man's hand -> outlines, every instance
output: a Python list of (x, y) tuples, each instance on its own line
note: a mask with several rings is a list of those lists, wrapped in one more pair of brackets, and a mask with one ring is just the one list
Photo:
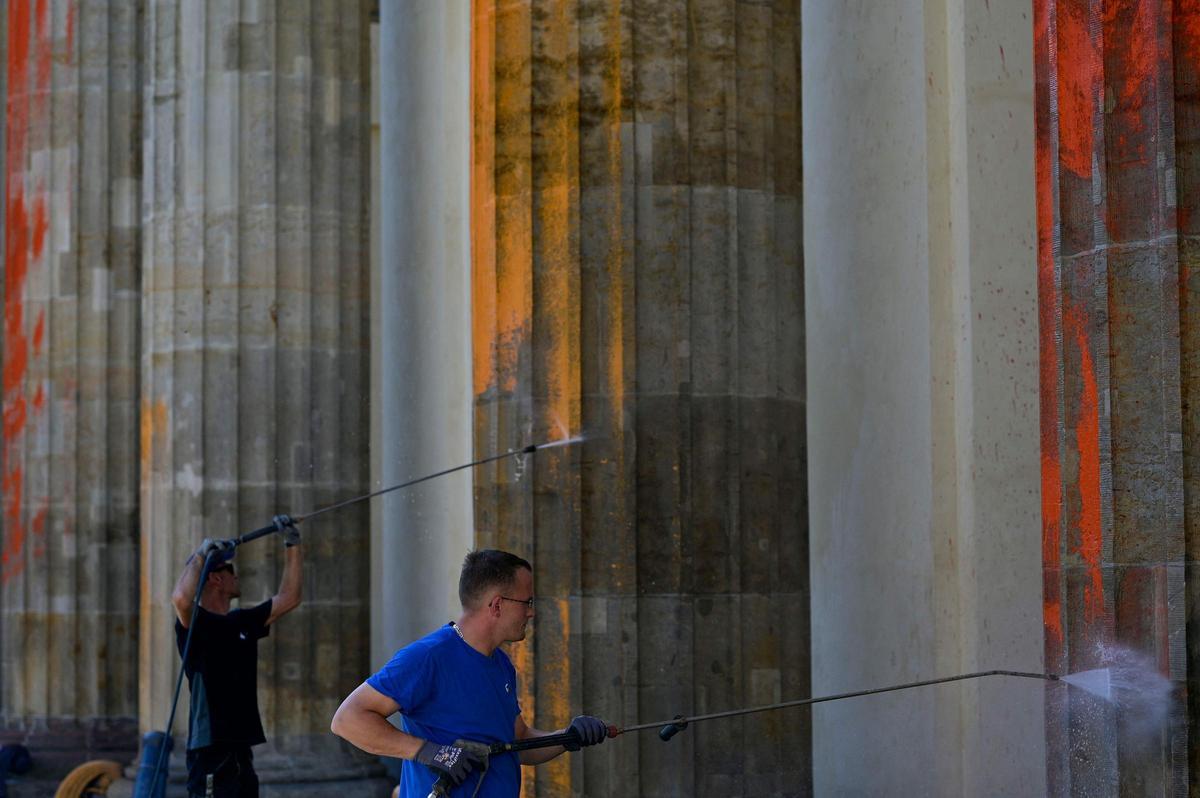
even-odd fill
[(581, 715), (575, 717), (567, 730), (575, 733), (579, 740), (579, 745), (568, 744), (563, 746), (569, 751), (577, 751), (582, 747), (601, 743), (608, 737), (608, 725), (603, 721), (593, 716)]
[(461, 784), (474, 769), (483, 763), (483, 759), (468, 747), (463, 747), (458, 744), (450, 745), (441, 745), (427, 740), (418, 752), (415, 759), (418, 763), (426, 765), (440, 775), (445, 775), (455, 787)]
[(236, 542), (231, 539), (219, 539), (205, 538), (196, 553), (202, 560), (207, 559), (210, 554), (214, 553), (221, 554), (232, 551), (236, 548)]
[(285, 547), (291, 547), (301, 543), (301, 536), (294, 520), (288, 514), (274, 515), (273, 522), (279, 532), (284, 539)]

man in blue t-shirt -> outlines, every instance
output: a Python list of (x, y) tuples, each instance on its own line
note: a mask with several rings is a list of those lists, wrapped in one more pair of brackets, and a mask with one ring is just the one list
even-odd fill
[[(445, 774), (455, 786), (466, 784), (457, 794), (472, 796), (483, 778), (477, 798), (515, 798), (521, 789), (520, 765), (547, 762), (567, 749), (557, 746), (491, 756), (485, 775), (475, 772), (483, 760), (469, 749), (454, 744), (460, 739), (489, 744), (559, 733), (541, 731), (525, 724), (518, 704), (516, 671), (501, 644), (523, 640), (534, 609), (532, 566), (526, 560), (501, 550), (477, 550), (467, 555), (460, 575), (459, 595), (463, 610), (460, 618), (399, 650), (390, 661), (351, 693), (334, 714), (331, 730), (368, 753), (405, 759), (399, 792), (404, 798), (426, 798), (437, 776)], [(595, 717), (580, 715), (570, 725), (584, 746), (604, 742), (609, 726)], [(398, 711), (402, 716), (402, 731), (395, 728), (386, 719)]]

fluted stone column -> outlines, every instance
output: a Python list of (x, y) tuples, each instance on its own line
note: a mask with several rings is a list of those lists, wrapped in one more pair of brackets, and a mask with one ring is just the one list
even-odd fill
[[(1019, 5), (955, 0), (946, 3), (896, 2), (868, 13), (851, 3), (804, 4), (805, 277), (809, 367), (813, 694), (828, 694), (998, 668), (1038, 671), (1042, 668), (1037, 408), (1037, 291), (1034, 265), (1033, 76), (1029, 13)], [(1038, 795), (1045, 791), (1042, 681), (991, 679), (822, 705), (813, 714), (814, 784), (817, 794)]]
[(3, 382), (3, 439), (0, 445), (0, 469), (3, 473), (3, 552), (0, 556), (1, 741), (22, 741), (34, 752), (40, 775), (50, 776), (92, 757), (127, 759), (136, 747), (137, 503), (138, 185), (137, 61), (139, 46), (136, 11), (130, 4), (12, 1), (5, 4), (6, 85)]
[[(476, 477), (476, 521), (480, 542), (511, 548), (534, 561), (538, 604), (532, 640), (514, 646), (526, 718), (542, 728), (560, 727), (581, 711), (622, 724), (790, 699), (808, 695), (808, 586), (805, 434), (798, 2), (629, 3), (618, 0), (585, 0), (571, 3), (476, 2), (474, 24), (473, 318), (476, 453), (583, 433), (586, 442), (483, 468)], [(804, 794), (810, 791), (809, 715), (796, 711), (696, 725), (665, 747), (653, 734), (626, 737), (526, 773), (527, 795), (723, 796)]]
[(1060, 672), (1105, 667), (1135, 655), (1179, 697), (1150, 707), (1129, 702), (1108, 703), (1077, 690), (1046, 706), (1050, 793), (1196, 794), (1200, 787), (1196, 686), (1200, 684), (1199, 587), (1195, 566), (1200, 544), (1197, 390), (1200, 385), (1200, 346), (1196, 309), (1200, 191), (1196, 91), (1200, 81), (1196, 9), (1163, 2), (1037, 0), (1034, 4), (1037, 79), (1038, 287), (1041, 304), (1042, 470), (1046, 666)]
[[(169, 594), (185, 558), (204, 536), (228, 536), (264, 525), (277, 511), (301, 514), (364, 491), (368, 480), (366, 280), (368, 259), (366, 220), (368, 21), (367, 3), (213, 2), (158, 0), (145, 8), (146, 43), (144, 245), (142, 548), (143, 566), (140, 723), (143, 730), (162, 728), (178, 666)], [(281, 783), (320, 781), (325, 792), (344, 788), (329, 783), (359, 778), (366, 769), (327, 728), (339, 701), (360, 682), (368, 668), (368, 515), (362, 503), (304, 524), (304, 605), (276, 625), (260, 646), (259, 698), (269, 744), (256, 755), (260, 775), (277, 794)], [(239, 551), (245, 605), (270, 596), (278, 587), (282, 542), (270, 536)], [(186, 696), (173, 731), (181, 748), (186, 734)]]
[[(469, 165), (470, 1), (462, 0), (416, 3), (386, 0), (380, 6), (380, 246), (377, 338), (379, 406), (377, 487), (388, 486), (471, 461)], [(396, 649), (458, 615), (457, 580), (463, 556), (472, 548), (471, 471), (465, 471), (382, 497), (372, 544), (373, 665), (381, 665)]]

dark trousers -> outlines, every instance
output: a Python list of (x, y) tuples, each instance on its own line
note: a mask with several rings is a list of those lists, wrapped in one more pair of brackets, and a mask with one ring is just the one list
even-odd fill
[(253, 755), (249, 746), (232, 746), (214, 745), (207, 747), (188, 751), (186, 759), (188, 768), (188, 790), (191, 798), (259, 798), (259, 782), (253, 767)]

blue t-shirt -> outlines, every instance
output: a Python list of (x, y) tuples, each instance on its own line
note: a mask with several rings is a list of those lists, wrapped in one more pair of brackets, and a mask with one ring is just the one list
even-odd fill
[[(513, 739), (515, 721), (520, 713), (515, 669), (503, 650), (497, 649), (490, 657), (481, 654), (461, 639), (451, 624), (447, 625), (397, 651), (381, 670), (366, 680), (371, 687), (394, 700), (400, 707), (403, 731), (441, 745), (463, 739), (486, 743), (507, 742)], [(508, 753), (492, 757), (478, 798), (516, 798), (520, 790), (521, 778), (518, 754)], [(403, 761), (400, 797), (405, 798), (426, 798), (436, 778), (428, 767), (410, 761)], [(471, 796), (480, 777), (474, 772), (452, 795)]]

